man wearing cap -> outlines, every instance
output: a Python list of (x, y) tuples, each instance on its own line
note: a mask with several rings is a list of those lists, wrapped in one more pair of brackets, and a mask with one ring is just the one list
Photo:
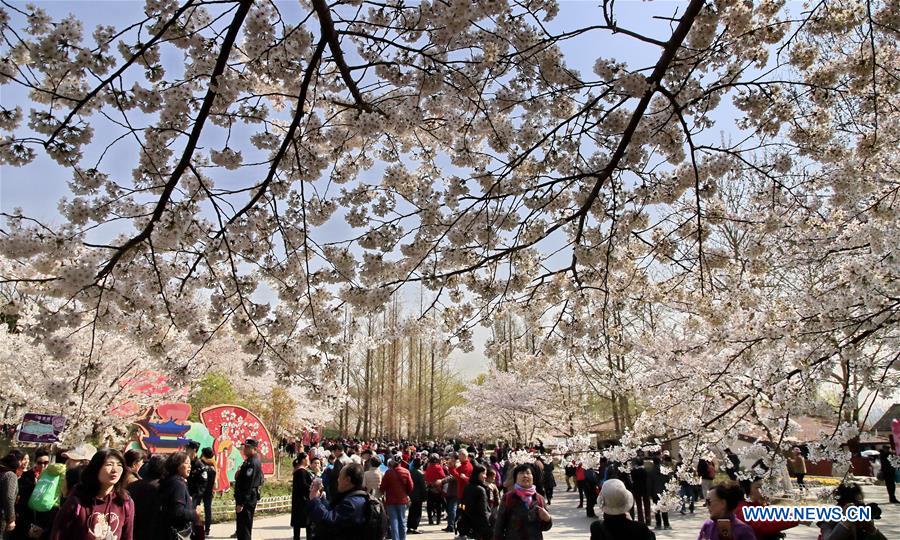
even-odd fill
[(65, 485), (63, 491), (63, 496), (68, 496), (68, 494), (80, 481), (82, 472), (93, 457), (97, 450), (95, 446), (87, 443), (82, 443), (61, 455), (66, 459)]
[(600, 494), (600, 509), (603, 514), (603, 521), (595, 521), (590, 525), (591, 540), (617, 540), (621, 539), (636, 540), (655, 540), (655, 534), (643, 523), (629, 519), (628, 513), (634, 504), (634, 498), (620, 479), (609, 479), (603, 483)]
[(237, 529), (236, 536), (238, 540), (251, 540), (254, 513), (258, 501), (260, 497), (259, 490), (263, 483), (263, 475), (260, 461), (257, 456), (258, 442), (253, 439), (247, 439), (244, 443), (242, 449), (245, 459), (235, 476), (234, 495), (236, 507), (235, 509), (237, 521), (236, 527)]

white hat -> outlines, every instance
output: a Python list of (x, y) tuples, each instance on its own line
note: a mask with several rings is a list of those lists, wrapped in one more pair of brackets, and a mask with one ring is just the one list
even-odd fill
[(623, 482), (617, 479), (611, 479), (604, 482), (600, 494), (600, 506), (602, 514), (615, 515), (621, 515), (629, 512), (633, 505), (634, 501), (632, 494), (627, 490)]
[(77, 461), (86, 461), (91, 460), (97, 451), (96, 447), (88, 443), (83, 443), (62, 454), (65, 458)]

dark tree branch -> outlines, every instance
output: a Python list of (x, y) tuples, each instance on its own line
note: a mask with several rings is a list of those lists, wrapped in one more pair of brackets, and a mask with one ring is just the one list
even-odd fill
[(129, 251), (150, 237), (156, 224), (161, 218), (174, 190), (183, 174), (187, 170), (216, 96), (217, 78), (223, 74), (228, 62), (229, 56), (240, 29), (252, 5), (252, 0), (241, 0), (237, 10), (225, 36), (217, 61), (211, 74), (208, 88), (181, 157), (164, 188), (157, 202), (150, 220), (141, 232), (119, 247), (100, 271), (97, 276), (98, 280), (109, 274), (124, 255)]
[(368, 112), (372, 112), (372, 108), (364, 99), (360, 91), (356, 82), (352, 77), (350, 70), (343, 55), (337, 32), (328, 6), (326, 0), (313, 0), (312, 4), (316, 12), (319, 19), (323, 38), (328, 42), (328, 45), (343, 80), (353, 97), (358, 107)]

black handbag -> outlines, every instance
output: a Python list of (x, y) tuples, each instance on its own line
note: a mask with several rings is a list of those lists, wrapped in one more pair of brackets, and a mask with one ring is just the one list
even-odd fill
[(457, 515), (456, 532), (458, 536), (471, 536), (473, 532), (468, 515), (465, 509), (464, 505), (460, 505)]
[(185, 528), (180, 530), (173, 526), (170, 526), (169, 535), (169, 540), (191, 540), (193, 531), (193, 526), (189, 526)]

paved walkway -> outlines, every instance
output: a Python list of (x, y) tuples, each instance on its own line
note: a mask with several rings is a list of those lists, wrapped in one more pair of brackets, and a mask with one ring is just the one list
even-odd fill
[[(585, 517), (584, 510), (577, 509), (577, 493), (568, 493), (564, 491), (556, 496), (550, 510), (554, 520), (553, 528), (544, 536), (548, 540), (569, 540), (589, 538), (589, 528), (591, 520)], [(865, 487), (866, 501), (879, 503), (883, 511), (883, 518), (876, 524), (888, 540), (900, 539), (900, 504), (887, 504), (886, 492), (883, 486)], [(705, 508), (697, 508), (695, 515), (682, 516), (677, 513), (670, 516), (672, 530), (655, 531), (658, 540), (696, 540), (698, 532), (703, 521), (707, 516)], [(292, 540), (289, 515), (257, 519), (254, 528), (253, 540)], [(440, 531), (438, 526), (428, 526), (426, 516), (426, 524), (419, 528), (424, 534), (408, 536), (408, 540), (453, 540), (452, 535)], [(787, 540), (815, 540), (818, 535), (818, 528), (801, 526), (787, 531)], [(228, 538), (235, 530), (233, 522), (214, 525), (210, 538)]]

